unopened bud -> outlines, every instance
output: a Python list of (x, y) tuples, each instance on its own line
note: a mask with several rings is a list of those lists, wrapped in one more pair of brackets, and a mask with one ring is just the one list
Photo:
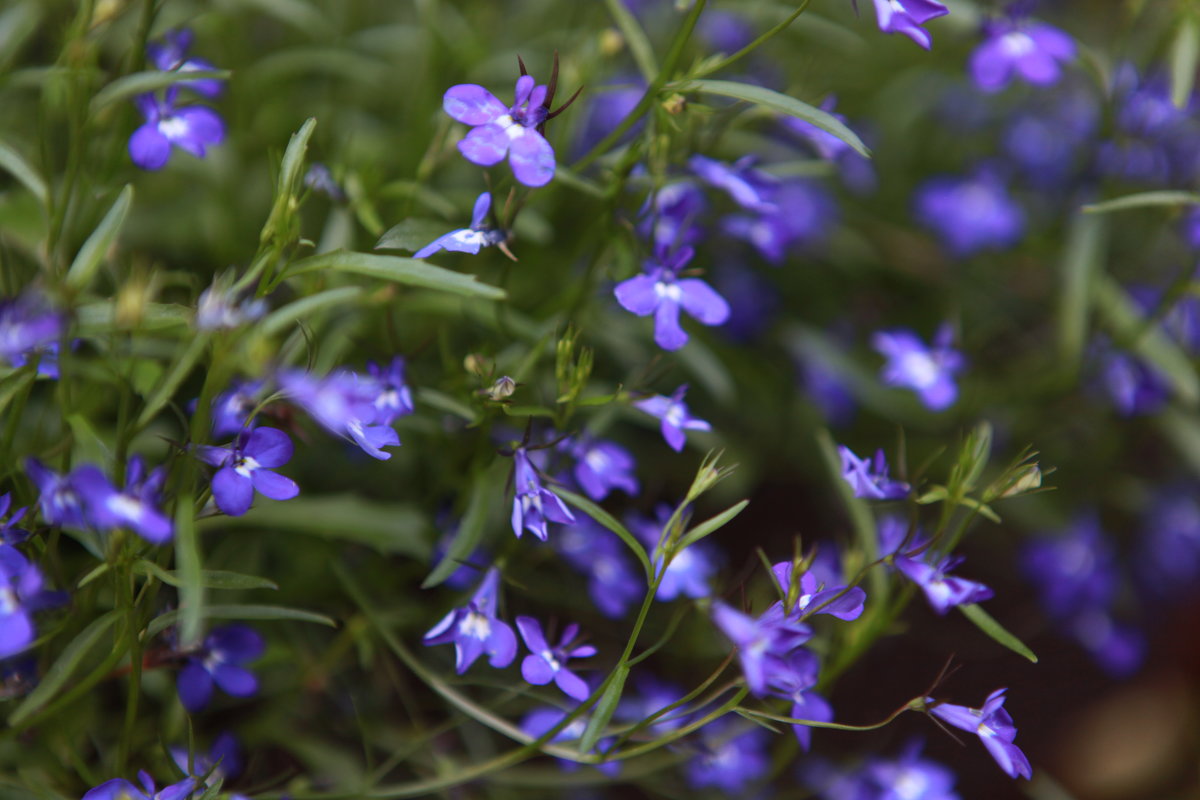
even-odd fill
[(624, 48), (625, 42), (623, 37), (617, 29), (608, 28), (601, 32), (599, 39), (599, 49), (602, 55), (606, 57), (611, 57), (616, 55)]
[(662, 104), (663, 109), (668, 113), (672, 115), (677, 115), (681, 114), (686, 110), (687, 102), (686, 98), (682, 95), (675, 93), (666, 98)]
[(464, 369), (469, 373), (479, 377), (484, 377), (492, 373), (493, 366), (490, 360), (485, 356), (475, 353), (467, 355), (464, 360)]
[(1038, 464), (1034, 463), (1022, 467), (1013, 478), (1006, 489), (1000, 494), (1001, 498), (1017, 496), (1041, 487), (1042, 483), (1042, 473)]
[(517, 384), (514, 379), (508, 376), (502, 376), (494, 382), (492, 386), (486, 390), (487, 397), (494, 401), (501, 401), (511, 396), (514, 392)]

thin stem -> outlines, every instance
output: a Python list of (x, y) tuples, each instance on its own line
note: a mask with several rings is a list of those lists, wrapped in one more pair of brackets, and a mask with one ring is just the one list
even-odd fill
[(697, 71), (688, 77), (695, 79), (703, 77), (728, 67), (753, 51), (770, 39), (790, 26), (808, 7), (810, 0), (805, 0), (798, 9), (783, 20), (737, 52), (718, 62)]

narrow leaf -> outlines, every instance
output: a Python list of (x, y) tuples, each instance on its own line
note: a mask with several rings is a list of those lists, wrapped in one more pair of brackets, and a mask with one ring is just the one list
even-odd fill
[(607, 687), (598, 702), (595, 710), (591, 717), (579, 742), (579, 750), (585, 754), (591, 752), (602, 735), (617, 708), (622, 695), (624, 685), (630, 670), (627, 664), (621, 662), (614, 670)]
[(563, 500), (587, 514), (600, 524), (620, 537), (638, 559), (642, 566), (649, 580), (653, 574), (653, 567), (643, 546), (633, 534), (613, 516), (587, 498), (560, 487), (550, 487), (553, 492)]
[[(659, 73), (652, 45), (638, 21), (621, 0), (605, 0), (608, 9), (619, 29), (644, 80), (648, 83), (654, 80)], [(591, 748), (584, 748), (585, 752)]]
[(1176, 108), (1185, 109), (1194, 88), (1198, 57), (1200, 57), (1200, 34), (1195, 16), (1187, 14), (1179, 23), (1170, 51), (1171, 99)]
[(202, 620), (205, 615), (205, 595), (202, 577), (202, 565), (195, 523), (195, 502), (191, 491), (182, 494), (178, 499), (175, 516), (175, 562), (178, 567), (179, 581), (177, 585), (180, 609), (173, 613), (180, 614), (180, 643), (183, 648), (188, 648), (199, 644), (202, 634)]
[(409, 285), (441, 290), (465, 296), (471, 296), (497, 300), (507, 297), (502, 289), (478, 282), (476, 276), (440, 268), (415, 259), (347, 251), (337, 251), (305, 258), (290, 265), (285, 272), (285, 279), (312, 271), (329, 269)]
[(1108, 222), (1102, 217), (1077, 213), (1071, 221), (1060, 265), (1059, 332), (1059, 350), (1064, 363), (1074, 372), (1078, 370), (1088, 332), (1088, 314), (1091, 304), (1091, 290), (1093, 281), (1102, 271)]
[(66, 284), (76, 290), (84, 288), (89, 284), (99, 266), (118, 235), (130, 208), (134, 194), (133, 186), (130, 184), (125, 186), (108, 212), (97, 227), (84, 243), (70, 267), (66, 277)]
[[(203, 570), (201, 574), (201, 584), (207, 588), (237, 590), (262, 588), (277, 590), (279, 586), (266, 578), (229, 571), (217, 570)], [(135, 571), (146, 575), (150, 575), (169, 585), (177, 587), (182, 586), (182, 580), (178, 572), (165, 570), (154, 562), (142, 558), (134, 564)]]
[(376, 243), (374, 249), (393, 249), (406, 250), (412, 252), (419, 250), (447, 232), (449, 227), (446, 223), (431, 219), (410, 217), (402, 221), (385, 232)]
[(171, 399), (177, 389), (193, 368), (207, 346), (211, 333), (205, 332), (192, 337), (179, 357), (174, 359), (170, 370), (160, 382), (147, 402), (138, 418), (136, 425), (137, 429), (144, 428)]
[(139, 72), (121, 77), (108, 84), (95, 95), (90, 104), (90, 113), (95, 114), (111, 104), (134, 96), (153, 92), (180, 82), (202, 79), (228, 80), (233, 74), (227, 70), (161, 71), (156, 70)]
[(1002, 645), (1024, 657), (1034, 663), (1038, 663), (1038, 658), (1030, 649), (979, 606), (975, 604), (958, 605), (959, 610), (984, 633)]
[[(204, 607), (204, 618), (210, 619), (254, 620), (271, 621), (289, 620), (315, 623), (336, 628), (338, 623), (332, 618), (325, 615), (309, 611), (282, 606), (247, 604), (212, 604)], [(171, 610), (151, 620), (147, 628), (146, 636), (154, 636), (180, 621), (181, 614), (180, 610)]]
[(1169, 190), (1136, 193), (1093, 204), (1085, 205), (1081, 208), (1085, 213), (1096, 214), (1153, 206), (1171, 206), (1200, 204), (1200, 193)]
[(283, 306), (271, 313), (257, 326), (257, 330), (266, 336), (272, 335), (300, 320), (327, 307), (332, 307), (348, 303), (363, 293), (363, 288), (356, 286), (347, 286), (328, 290), (308, 296)]
[(456, 533), (444, 556), (422, 584), (422, 588), (429, 588), (440, 584), (453, 574), (474, 552), (481, 540), (487, 523), (492, 502), (498, 496), (507, 466), (504, 459), (497, 459), (486, 469), (476, 473), (467, 507)]
[(759, 105), (777, 112), (801, 119), (842, 140), (865, 157), (870, 157), (870, 151), (856, 134), (830, 113), (784, 94), (759, 86), (731, 81), (705, 79), (676, 82), (664, 87), (666, 91), (691, 92), (727, 97)]
[(25, 158), (7, 143), (0, 142), (0, 167), (8, 172), (22, 184), (45, 206), (48, 202), (48, 190), (45, 181)]
[(688, 531), (679, 541), (678, 549), (682, 550), (694, 543), (704, 538), (722, 527), (739, 514), (749, 504), (749, 500), (743, 500), (719, 514), (707, 520)]
[(38, 685), (21, 703), (8, 719), (9, 725), (17, 725), (49, 702), (70, 679), (86, 656), (123, 614), (122, 610), (112, 610), (96, 619), (75, 637), (64, 649), (58, 658), (45, 673)]

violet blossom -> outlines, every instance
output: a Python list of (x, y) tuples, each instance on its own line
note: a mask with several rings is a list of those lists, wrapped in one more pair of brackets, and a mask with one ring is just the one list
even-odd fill
[(993, 597), (993, 591), (983, 584), (946, 574), (964, 560), (960, 557), (941, 557), (933, 563), (897, 555), (893, 557), (896, 568), (921, 588), (932, 608), (939, 614), (945, 614), (951, 607), (976, 603)]
[(488, 654), (491, 667), (504, 668), (514, 660), (517, 650), (516, 638), (511, 627), (497, 617), (500, 572), (494, 567), (488, 570), (472, 598), (466, 606), (454, 609), (425, 634), (423, 641), (427, 646), (454, 642), (457, 674), (462, 674), (484, 653)]
[(250, 416), (259, 405), (258, 397), (264, 385), (263, 381), (239, 381), (232, 384), (229, 389), (214, 398), (212, 406), (212, 436), (217, 437), (226, 437), (254, 428), (257, 422)]
[(949, 325), (943, 325), (936, 334), (933, 345), (928, 348), (914, 332), (904, 329), (876, 332), (872, 339), (873, 348), (888, 360), (881, 371), (881, 379), (885, 385), (911, 389), (916, 392), (924, 405), (933, 412), (942, 411), (953, 405), (959, 392), (953, 376), (965, 367), (962, 353), (951, 346), (953, 332)]
[(1002, 770), (1012, 778), (1022, 776), (1028, 779), (1032, 777), (1032, 769), (1028, 760), (1020, 749), (1013, 743), (1017, 732), (1011, 717), (1003, 707), (1006, 689), (998, 689), (987, 697), (982, 708), (978, 709), (935, 701), (931, 698), (926, 698), (929, 712), (944, 722), (965, 731), (978, 735), (983, 743)]
[(501, 244), (508, 238), (504, 231), (489, 227), (488, 217), (492, 202), (490, 193), (484, 192), (477, 197), (474, 206), (470, 228), (454, 230), (439, 237), (413, 254), (413, 258), (419, 259), (428, 257), (441, 250), (477, 254), (481, 248)]
[(575, 523), (565, 526), (554, 541), (555, 548), (574, 569), (588, 576), (588, 591), (593, 603), (600, 612), (609, 618), (621, 618), (627, 614), (631, 606), (641, 598), (645, 590), (645, 577), (632, 566), (619, 541), (590, 517), (585, 515), (577, 518)]
[(235, 624), (215, 628), (208, 634), (199, 650), (190, 654), (177, 679), (177, 691), (182, 704), (190, 713), (196, 713), (207, 706), (212, 697), (214, 685), (231, 696), (242, 698), (252, 696), (258, 692), (258, 681), (255, 675), (242, 665), (261, 657), (265, 647), (262, 637), (252, 627)]
[(0, 358), (15, 367), (23, 366), (34, 353), (41, 353), (59, 341), (65, 331), (66, 324), (63, 315), (51, 309), (43, 298), (32, 292), (21, 296), (0, 300)]
[(1026, 226), (1025, 214), (1009, 193), (1000, 175), (992, 169), (982, 168), (967, 176), (942, 176), (929, 179), (919, 187), (914, 198), (915, 214), (921, 223), (935, 232), (955, 257), (966, 257), (983, 250), (1007, 248), (1017, 243), (1024, 234)]
[(769, 199), (771, 192), (778, 180), (769, 174), (754, 168), (757, 158), (752, 155), (743, 157), (731, 165), (696, 154), (691, 156), (688, 161), (689, 167), (701, 180), (716, 188), (723, 190), (740, 206), (750, 211), (765, 213), (776, 211), (778, 207)]
[(173, 525), (170, 519), (160, 511), (161, 493), (166, 477), (166, 470), (162, 466), (147, 473), (143, 457), (139, 455), (130, 459), (126, 471), (126, 484), (124, 490), (117, 490), (100, 469), (93, 465), (83, 465), (72, 473), (73, 482), (84, 499), (90, 523), (101, 529), (129, 528), (150, 543), (158, 545), (169, 541), (173, 534)]
[(17, 527), (27, 511), (27, 507), (16, 508), (9, 516), (11, 505), (11, 493), (7, 492), (0, 496), (0, 544), (15, 545), (26, 540), (30, 535), (27, 530)]
[(771, 658), (783, 658), (810, 639), (813, 632), (809, 626), (784, 613), (780, 603), (773, 606), (757, 618), (742, 613), (718, 600), (712, 603), (712, 615), (714, 623), (737, 648), (747, 687), (757, 697), (766, 693), (773, 666)]
[(780, 562), (772, 565), (772, 575), (785, 597), (785, 611), (789, 614), (827, 614), (845, 621), (851, 621), (863, 615), (866, 592), (860, 587), (837, 586), (825, 589), (812, 570), (805, 570), (796, 581), (796, 567), (790, 562)]
[(373, 362), (368, 362), (367, 367), (368, 373), (378, 386), (378, 391), (374, 399), (374, 405), (376, 410), (375, 423), (381, 425), (391, 425), (397, 418), (413, 414), (415, 410), (412, 394), (406, 380), (407, 361), (403, 356), (395, 356), (387, 366), (381, 366)]
[(293, 444), (285, 432), (272, 428), (263, 427), (239, 434), (231, 444), (225, 447), (197, 446), (196, 451), (199, 458), (210, 465), (219, 468), (212, 479), (212, 494), (215, 503), (222, 512), (231, 516), (241, 516), (250, 509), (255, 491), (274, 500), (287, 500), (298, 496), (299, 487), (293, 480), (277, 473), (272, 470), (287, 463), (293, 454)]
[(929, 49), (932, 41), (930, 34), (920, 26), (931, 20), (949, 13), (949, 9), (935, 0), (873, 0), (876, 12), (879, 31), (886, 33), (899, 33), (907, 36), (924, 49)]
[[(810, 720), (816, 722), (832, 722), (834, 710), (822, 696), (810, 690), (816, 685), (819, 666), (818, 658), (812, 653), (802, 648), (797, 648), (783, 656), (772, 658), (768, 674), (769, 694), (792, 701), (792, 705), (789, 714), (792, 718)], [(811, 745), (811, 726), (793, 722), (793, 731), (802, 749), (807, 752)]]
[(661, 432), (669, 447), (677, 452), (681, 452), (686, 440), (685, 430), (711, 431), (711, 426), (707, 421), (691, 416), (687, 406), (683, 400), (688, 388), (687, 384), (683, 384), (669, 397), (657, 395), (635, 402), (634, 407), (661, 420)]
[(526, 529), (543, 541), (548, 539), (547, 521), (565, 524), (574, 522), (575, 518), (560, 498), (541, 484), (541, 480), (524, 447), (518, 447), (514, 453), (514, 482), (515, 490), (511, 518), (512, 528), (518, 539)]
[(536, 86), (532, 76), (522, 75), (516, 82), (514, 105), (507, 107), (488, 90), (476, 84), (459, 84), (446, 91), (443, 100), (443, 108), (450, 117), (473, 127), (457, 147), (468, 161), (481, 166), (492, 166), (507, 158), (518, 182), (531, 187), (545, 186), (553, 178), (556, 166), (554, 150), (539, 130), (549, 117), (546, 106), (547, 86)]
[(400, 389), (394, 384), (394, 374), (389, 382), (341, 368), (321, 379), (301, 370), (285, 370), (278, 375), (279, 384), (291, 401), (308, 413), (314, 420), (331, 432), (355, 442), (366, 454), (379, 460), (391, 459), (391, 454), (381, 448), (400, 445), (399, 435), (389, 425), (404, 405)]
[(688, 336), (678, 322), (681, 308), (703, 325), (722, 325), (730, 316), (729, 304), (706, 282), (697, 278), (680, 278), (679, 274), (695, 254), (691, 247), (683, 247), (673, 252), (660, 252), (644, 265), (646, 272), (618, 284), (613, 290), (618, 302), (627, 310), (639, 316), (655, 315), (655, 342), (665, 350), (678, 350), (688, 342)]
[(891, 480), (888, 476), (888, 466), (882, 449), (877, 450), (872, 461), (860, 458), (844, 445), (839, 445), (838, 450), (841, 460), (842, 477), (851, 487), (855, 497), (882, 500), (901, 499), (907, 495), (911, 487), (906, 482)]
[(83, 795), (82, 800), (182, 800), (193, 795), (197, 788), (195, 779), (191, 777), (158, 790), (151, 776), (143, 770), (138, 773), (140, 787), (127, 780), (119, 778), (107, 781), (91, 789)]
[(1074, 58), (1076, 49), (1073, 40), (1061, 30), (1047, 24), (1010, 20), (992, 22), (985, 27), (986, 39), (973, 53), (970, 60), (970, 72), (977, 86), (987, 92), (999, 91), (1007, 86), (1015, 75), (1034, 85), (1047, 86), (1057, 82), (1061, 73), (1060, 63)]
[(0, 659), (7, 658), (25, 649), (33, 642), (35, 635), (31, 612), (46, 605), (42, 574), (38, 568), (32, 564), (13, 546), (0, 543)]
[(740, 732), (736, 732), (737, 723), (730, 715), (705, 726), (700, 732), (699, 749), (688, 764), (685, 771), (688, 784), (694, 788), (717, 787), (729, 796), (753, 796), (745, 792), (746, 785), (765, 776), (770, 768), (768, 749), (767, 732), (756, 725), (751, 725)]
[[(183, 72), (212, 71), (216, 69), (212, 63), (202, 59), (189, 56), (187, 52), (190, 48), (194, 37), (193, 32), (185, 28), (164, 33), (161, 40), (148, 43), (146, 49), (148, 59), (156, 69), (166, 72)], [(202, 78), (176, 82), (173, 86), (188, 89), (206, 97), (213, 98), (220, 94), (224, 84), (222, 80), (214, 78)]]
[(579, 630), (578, 624), (571, 624), (566, 627), (558, 645), (553, 648), (547, 643), (540, 624), (535, 618), (520, 615), (515, 619), (521, 636), (530, 652), (522, 662), (522, 674), (526, 681), (535, 685), (544, 685), (553, 681), (557, 687), (570, 697), (580, 701), (586, 700), (590, 692), (587, 683), (565, 666), (570, 659), (589, 657), (597, 653), (596, 647), (589, 645), (574, 646), (574, 641)]
[(220, 144), (225, 138), (224, 124), (215, 111), (205, 106), (190, 106), (176, 107), (177, 87), (171, 87), (160, 97), (154, 94), (139, 95), (134, 102), (146, 122), (133, 133), (129, 141), (128, 150), (133, 163), (144, 170), (159, 170), (168, 163), (173, 146), (200, 158), (204, 158), (208, 147)]
[(576, 461), (572, 474), (579, 485), (590, 498), (597, 501), (603, 500), (613, 490), (618, 489), (630, 495), (636, 495), (638, 491), (638, 482), (633, 472), (636, 463), (632, 455), (626, 448), (607, 440), (598, 440), (588, 435), (569, 440), (562, 445)]
[(61, 475), (47, 468), (39, 460), (29, 457), (26, 461), (26, 473), (39, 490), (39, 506), (43, 519), (47, 524), (78, 528), (88, 527), (89, 521), (81, 491), (72, 474)]
[[(716, 554), (708, 542), (696, 542), (684, 549), (676, 551), (662, 576), (656, 595), (656, 600), (668, 602), (680, 596), (696, 599), (709, 596), (712, 592), (709, 583), (718, 570)], [(632, 514), (627, 519), (628, 527), (642, 542), (646, 547), (656, 571), (660, 570), (665, 556), (658, 546), (661, 539), (662, 529), (672, 516), (672, 508), (666, 504), (658, 504), (653, 518)]]

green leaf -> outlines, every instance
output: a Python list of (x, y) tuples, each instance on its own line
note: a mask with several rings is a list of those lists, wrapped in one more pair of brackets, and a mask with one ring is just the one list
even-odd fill
[(309, 257), (293, 263), (285, 270), (285, 279), (312, 271), (329, 269), (404, 284), (440, 290), (460, 295), (499, 300), (506, 298), (505, 292), (499, 288), (480, 283), (474, 275), (460, 273), (434, 266), (419, 260), (394, 256), (371, 254), (347, 251), (337, 251)]
[(363, 293), (363, 288), (356, 286), (347, 286), (328, 290), (302, 298), (277, 309), (270, 314), (257, 326), (257, 330), (265, 336), (270, 336), (300, 320), (325, 308), (337, 306), (350, 302)]
[[(653, 81), (658, 75), (659, 71), (652, 45), (638, 21), (621, 0), (605, 0), (606, 5), (625, 41), (643, 79), (648, 83)], [(590, 746), (583, 751), (590, 750)]]
[(133, 73), (117, 79), (107, 85), (94, 96), (90, 104), (90, 111), (93, 115), (113, 103), (139, 95), (153, 92), (180, 82), (201, 79), (210, 79), (227, 80), (233, 75), (229, 70), (161, 71), (156, 70)]
[(1085, 213), (1094, 214), (1106, 213), (1136, 208), (1156, 206), (1171, 206), (1200, 204), (1200, 193), (1169, 190), (1151, 191), (1132, 194), (1093, 204), (1085, 205), (1081, 208)]
[(579, 742), (579, 749), (582, 754), (591, 753), (617, 708), (622, 695), (624, 685), (629, 673), (629, 665), (620, 662), (614, 670), (608, 685), (600, 698)]
[[(282, 606), (249, 604), (212, 604), (205, 607), (203, 615), (206, 619), (220, 619), (277, 621), (284, 620), (308, 622), (336, 628), (338, 623), (332, 618), (325, 615), (309, 611)], [(181, 612), (177, 609), (165, 613), (151, 620), (147, 628), (146, 636), (154, 636), (180, 621)]]
[(178, 497), (175, 518), (175, 561), (180, 579), (177, 585), (179, 598), (179, 611), (173, 612), (180, 616), (180, 645), (187, 648), (198, 645), (203, 633), (201, 624), (206, 612), (202, 564), (195, 522), (195, 500), (191, 491), (186, 491)]
[(309, 497), (301, 496), (285, 502), (259, 503), (241, 517), (215, 517), (203, 522), (204, 529), (215, 528), (246, 527), (281, 533), (298, 533), (338, 541), (350, 541), (368, 546), (383, 554), (403, 555), (424, 560), (429, 554), (430, 522), (416, 505), (376, 502), (350, 493)]
[(66, 282), (69, 287), (78, 290), (87, 287), (106, 254), (118, 235), (130, 208), (134, 192), (132, 184), (128, 184), (123, 189), (108, 212), (80, 249), (70, 267), (66, 277)]
[(144, 407), (136, 422), (136, 429), (144, 428), (171, 399), (179, 386), (187, 376), (205, 350), (211, 336), (210, 332), (203, 332), (191, 337), (180, 355), (174, 359), (170, 370), (159, 383)]
[(1176, 108), (1182, 109), (1186, 106), (1194, 87), (1198, 58), (1200, 54), (1200, 34), (1198, 30), (1196, 17), (1187, 13), (1179, 23), (1170, 50), (1171, 99)]
[(49, 193), (45, 181), (29, 162), (7, 143), (0, 142), (0, 167), (8, 172), (30, 191), (44, 206), (48, 204)]
[(587, 498), (560, 487), (552, 486), (551, 491), (565, 501), (590, 516), (597, 522), (620, 537), (639, 560), (649, 581), (653, 574), (653, 567), (644, 548), (635, 536), (613, 516)]
[(1061, 288), (1059, 307), (1059, 350), (1064, 361), (1073, 372), (1078, 370), (1088, 333), (1088, 314), (1091, 304), (1092, 281), (1101, 273), (1106, 252), (1107, 222), (1103, 217), (1076, 214), (1070, 223), (1066, 242), (1059, 267)]
[(385, 232), (376, 243), (374, 249), (393, 249), (406, 250), (412, 252), (419, 250), (447, 232), (448, 224), (431, 219), (410, 217), (402, 221)]
[(36, 380), (37, 376), (36, 371), (31, 364), (26, 367), (21, 368), (4, 377), (0, 382), (0, 412), (3, 412), (16, 396)]
[(123, 614), (119, 609), (108, 612), (94, 620), (67, 645), (57, 659), (46, 672), (37, 686), (20, 704), (8, 719), (9, 725), (17, 725), (37, 711), (53, 698), (57, 693), (71, 678), (90, 651)]
[(704, 538), (722, 527), (739, 514), (749, 503), (748, 499), (740, 502), (689, 530), (680, 540), (678, 544), (678, 550), (682, 550), (694, 543)]
[(664, 87), (664, 91), (691, 92), (727, 97), (755, 104), (805, 121), (845, 142), (865, 157), (870, 157), (870, 152), (858, 136), (832, 114), (791, 97), (759, 86), (731, 81), (702, 79), (685, 81), (668, 84)]
[(997, 642), (1024, 657), (1035, 664), (1039, 661), (1036, 655), (1023, 643), (1015, 636), (1008, 631), (976, 603), (957, 606), (960, 611), (983, 632)]
[(438, 585), (450, 577), (475, 550), (482, 538), (488, 519), (492, 501), (499, 496), (502, 482), (507, 471), (506, 459), (497, 458), (487, 469), (477, 472), (473, 481), (468, 505), (453, 539), (445, 554), (421, 585), (423, 589)]
[(260, 242), (267, 242), (277, 237), (279, 233), (288, 227), (284, 224), (296, 211), (294, 202), (301, 178), (307, 147), (316, 125), (316, 118), (309, 118), (291, 138), (282, 159), (272, 209), (260, 234)]
[[(269, 589), (278, 590), (278, 585), (266, 578), (229, 571), (217, 570), (202, 570), (201, 575), (201, 584), (206, 588), (233, 590), (260, 589)], [(154, 562), (145, 559), (141, 559), (134, 564), (135, 571), (141, 574), (149, 575), (171, 586), (180, 587), (183, 582), (178, 572), (165, 570)]]

